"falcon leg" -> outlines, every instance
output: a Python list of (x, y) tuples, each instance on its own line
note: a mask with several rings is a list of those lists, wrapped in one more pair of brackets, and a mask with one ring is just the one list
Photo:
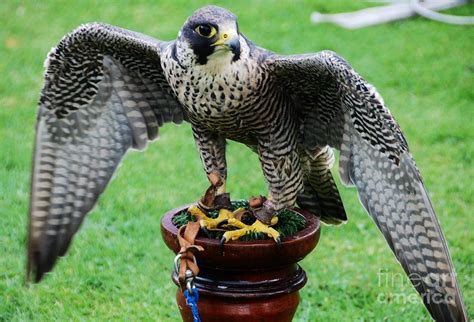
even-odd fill
[[(273, 238), (276, 242), (280, 241), (279, 233), (269, 226), (276, 224), (279, 219), (275, 216), (279, 210), (295, 205), (297, 194), (303, 189), (303, 182), (299, 156), (298, 151), (295, 145), (296, 140), (291, 140), (292, 136), (288, 137), (281, 137), (276, 133), (270, 133), (267, 139), (259, 143), (258, 152), (264, 175), (268, 183), (269, 191), (269, 198), (262, 197), (256, 198), (250, 200), (250, 205), (257, 220), (254, 224), (245, 227), (235, 231), (226, 232), (221, 242), (237, 239), (246, 234), (253, 232), (261, 232)], [(271, 128), (279, 130), (280, 126), (275, 126)], [(229, 225), (233, 224), (233, 220), (229, 220)]]
[(230, 208), (230, 199), (225, 189), (225, 183), (227, 174), (225, 154), (225, 146), (226, 142), (224, 138), (216, 133), (211, 132), (196, 125), (193, 125), (193, 135), (205, 170), (208, 176), (210, 186), (205, 193), (204, 197), (200, 201), (200, 206), (205, 209), (214, 209), (219, 207)]

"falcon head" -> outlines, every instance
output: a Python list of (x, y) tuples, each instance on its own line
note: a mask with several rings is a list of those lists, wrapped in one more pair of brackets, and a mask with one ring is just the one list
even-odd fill
[(230, 12), (222, 8), (215, 6), (206, 6), (196, 11), (187, 19), (179, 33), (178, 38), (178, 48), (177, 55), (180, 60), (188, 58), (189, 55), (193, 55), (194, 61), (202, 65), (217, 58), (223, 58), (230, 57), (229, 62), (234, 62), (240, 59), (241, 53), (241, 45), (236, 16)]

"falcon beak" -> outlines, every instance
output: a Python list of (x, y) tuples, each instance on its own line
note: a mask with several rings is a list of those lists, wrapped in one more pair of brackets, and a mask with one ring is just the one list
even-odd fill
[(234, 55), (233, 61), (235, 61), (239, 59), (241, 50), (240, 47), (240, 41), (239, 36), (235, 29), (231, 29), (220, 33), (218, 40), (211, 45), (214, 46), (219, 46), (226, 49), (230, 50)]

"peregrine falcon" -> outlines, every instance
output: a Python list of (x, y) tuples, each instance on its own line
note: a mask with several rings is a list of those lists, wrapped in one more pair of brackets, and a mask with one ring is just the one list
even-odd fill
[[(220, 7), (208, 6), (196, 11), (186, 20), (175, 41), (164, 42), (142, 34), (99, 23), (86, 24), (67, 34), (49, 54), (45, 63), (45, 79), (39, 103), (32, 174), (29, 222), (27, 276), (38, 282), (52, 269), (58, 257), (64, 255), (81, 223), (107, 185), (125, 153), (131, 148), (141, 150), (158, 136), (160, 127), (165, 123), (186, 121), (191, 125), (195, 142), (211, 185), (201, 202), (202, 207), (225, 206), (230, 201), (225, 186), (227, 172), (225, 154), (226, 140), (241, 142), (258, 154), (269, 193), (260, 208), (254, 211), (258, 225), (251, 227), (242, 224), (242, 228), (225, 236), (226, 241), (253, 230), (259, 230), (278, 238), (270, 226), (279, 210), (296, 204), (319, 216), (325, 223), (338, 224), (346, 221), (346, 214), (330, 170), (334, 162), (333, 148), (340, 151), (339, 172), (343, 183), (357, 187), (360, 199), (420, 295), (432, 317), (438, 321), (467, 321), (467, 315), (457, 283), (453, 266), (444, 237), (422, 180), (401, 130), (376, 89), (368, 83), (342, 58), (330, 51), (302, 55), (282, 56), (256, 46), (240, 32), (235, 15)], [(207, 218), (202, 217), (203, 226), (213, 225)]]

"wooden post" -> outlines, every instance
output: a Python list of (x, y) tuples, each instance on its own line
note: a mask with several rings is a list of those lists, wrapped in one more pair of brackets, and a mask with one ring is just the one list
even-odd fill
[[(320, 223), (317, 217), (305, 211), (298, 209), (292, 209), (306, 218), (306, 227), (292, 237), (283, 238), (281, 245), (277, 245), (273, 240), (253, 241), (230, 241), (221, 248), (219, 241), (201, 237), (196, 238), (195, 244), (204, 247), (204, 252), (199, 252), (197, 261), (201, 271), (194, 282), (200, 293), (198, 308), (202, 321), (248, 322), (257, 321), (287, 322), (292, 320), (299, 303), (299, 291), (305, 284), (307, 279), (304, 271), (297, 263), (313, 250), (319, 241), (320, 233)], [(162, 236), (166, 244), (174, 253), (178, 253), (179, 247), (176, 236), (178, 230), (172, 222), (172, 217), (185, 209), (189, 206), (184, 206), (169, 211), (162, 219), (161, 226)], [(193, 322), (192, 315), (179, 288), (176, 295), (178, 306), (184, 322)], [(172, 280), (178, 285), (176, 274), (172, 274)]]

